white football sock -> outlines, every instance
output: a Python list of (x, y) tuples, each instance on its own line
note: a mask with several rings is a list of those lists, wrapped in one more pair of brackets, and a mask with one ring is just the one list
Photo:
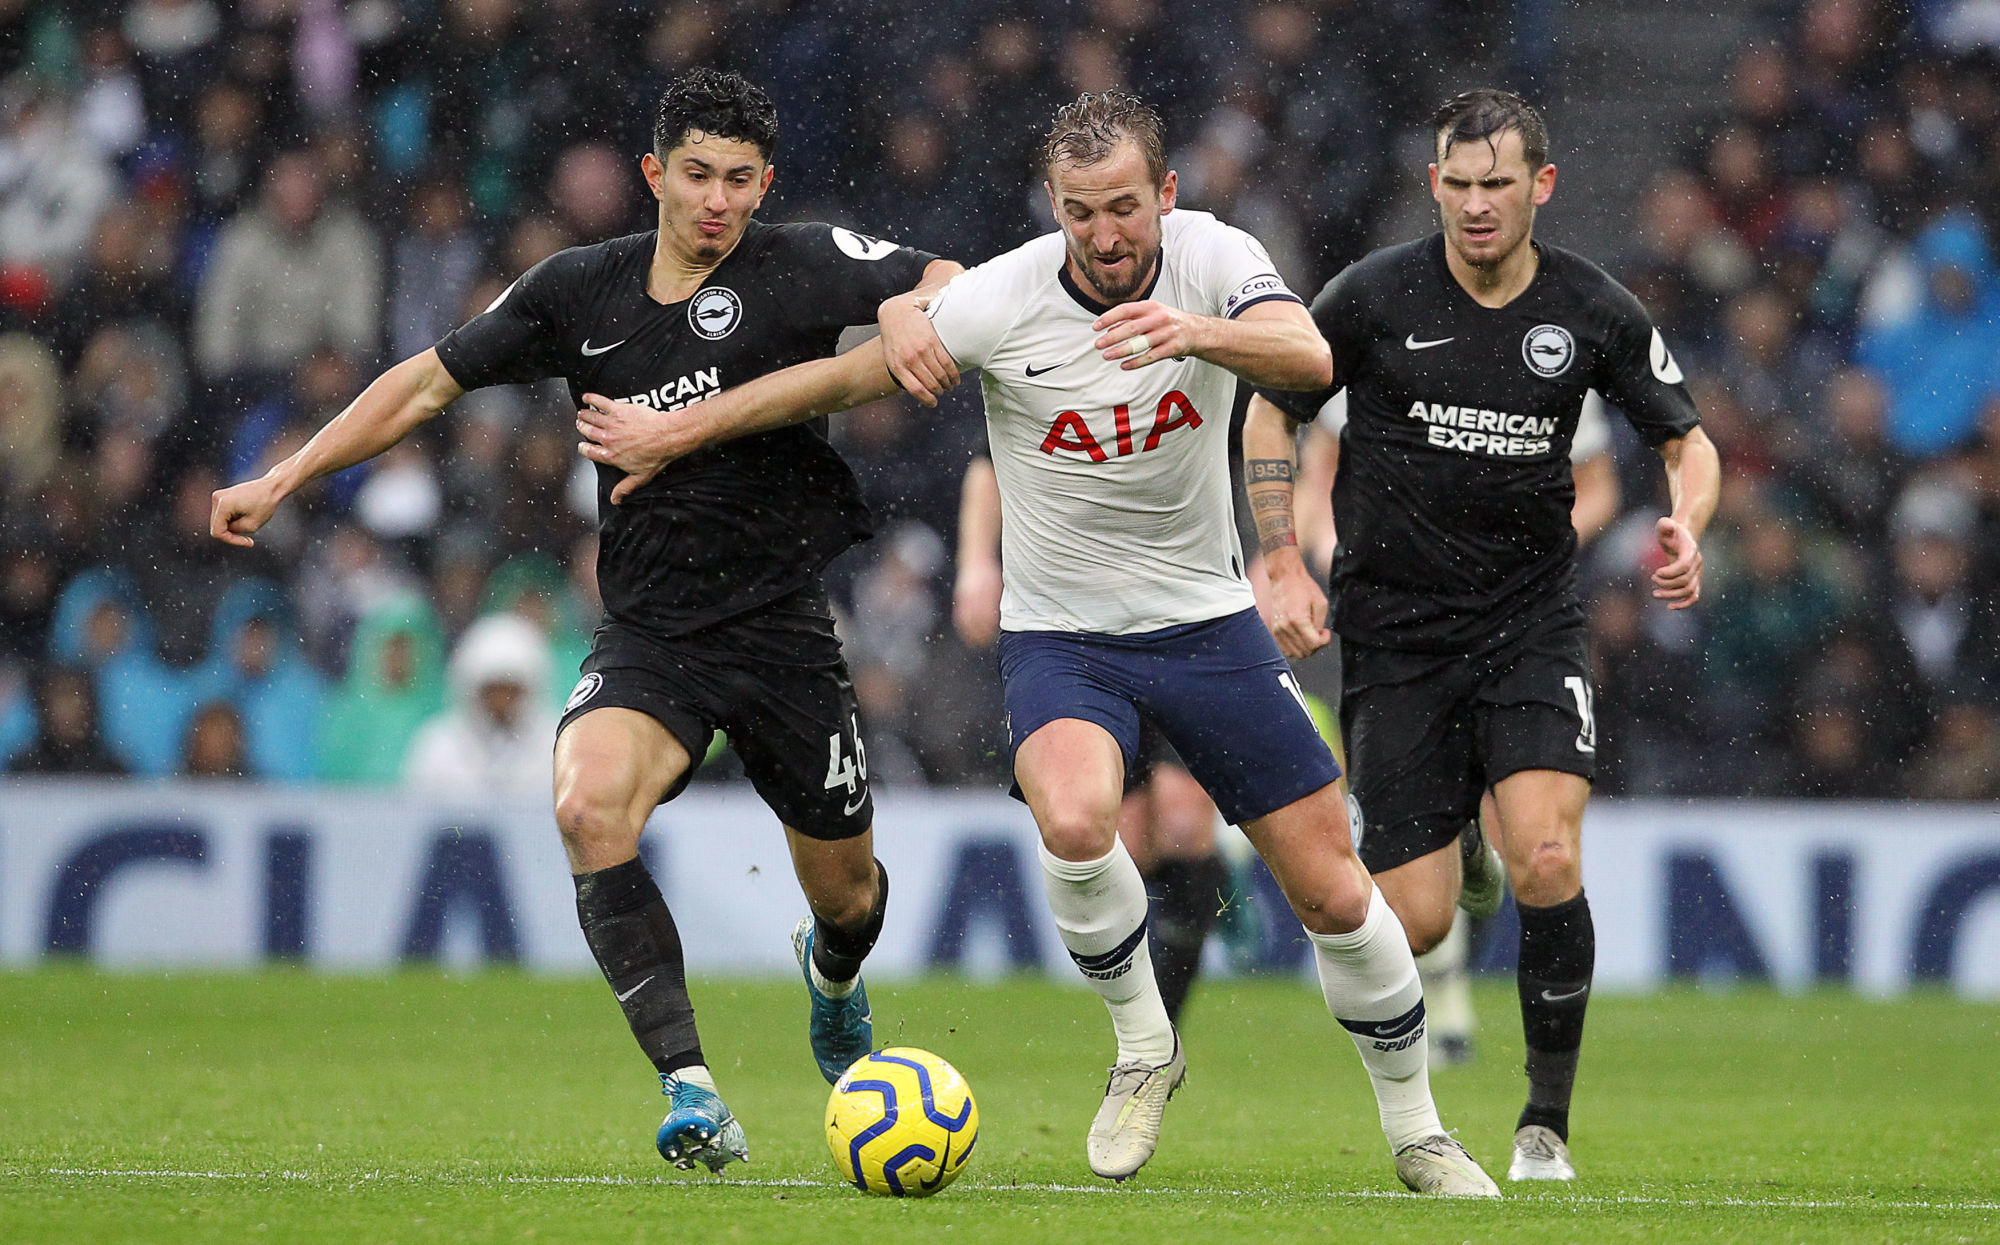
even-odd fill
[(1467, 932), (1467, 918), (1460, 912), (1446, 937), (1429, 952), (1415, 959), (1422, 977), (1430, 1038), (1457, 1037), (1470, 1039), (1475, 1025), (1470, 979), (1466, 969), (1470, 938)]
[(811, 957), (807, 956), (807, 965), (810, 981), (813, 987), (826, 997), (832, 999), (846, 998), (853, 993), (860, 981), (859, 976), (843, 982), (835, 982), (825, 977)]
[(1350, 1032), (1373, 1084), (1383, 1129), (1393, 1152), (1443, 1130), (1429, 1089), (1422, 986), (1403, 928), (1378, 889), (1371, 885), (1370, 905), (1362, 926), (1346, 934), (1321, 934), (1309, 932), (1325, 999), (1332, 1015)]
[(683, 1082), (694, 1085), (713, 1093), (717, 1092), (715, 1081), (709, 1069), (704, 1065), (691, 1065), (677, 1070), (672, 1075)]
[(1155, 980), (1146, 935), (1148, 901), (1141, 875), (1121, 841), (1107, 855), (1096, 860), (1077, 862), (1060, 860), (1043, 845), (1039, 849), (1045, 892), (1063, 941), (1090, 985), (1103, 999), (1111, 1016), (1118, 1047), (1117, 1062), (1166, 1063), (1173, 1055), (1175, 1036)]

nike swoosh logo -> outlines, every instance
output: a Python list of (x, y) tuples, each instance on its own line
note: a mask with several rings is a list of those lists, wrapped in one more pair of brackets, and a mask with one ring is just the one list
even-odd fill
[(1419, 342), (1412, 334), (1407, 337), (1404, 344), (1406, 348), (1412, 351), (1427, 349), (1453, 341), (1456, 337), (1451, 337)]
[(934, 1177), (926, 1178), (920, 1176), (918, 1182), (920, 1187), (927, 1190), (937, 1189), (951, 1172), (951, 1144), (955, 1134), (948, 1133), (945, 1139), (944, 1148), (937, 1165), (937, 1173)]
[(1557, 1003), (1577, 998), (1587, 993), (1589, 989), (1587, 985), (1562, 994), (1557, 994), (1545, 988), (1540, 994), (1544, 1002)]
[(850, 804), (844, 805), (843, 810), (843, 815), (851, 815), (858, 810), (866, 799), (866, 792), (859, 796)]
[(593, 348), (587, 338), (581, 347), (581, 353), (587, 357), (593, 357), (607, 352), (623, 344), (627, 339), (623, 339), (605, 346)]
[(1031, 365), (1024, 367), (1024, 372), (1027, 377), (1032, 378), (1043, 374), (1065, 365), (1067, 361), (1060, 363), (1037, 369)]
[(627, 1000), (657, 976), (650, 975), (645, 979), (624, 992), (615, 992), (616, 999), (621, 1003)]

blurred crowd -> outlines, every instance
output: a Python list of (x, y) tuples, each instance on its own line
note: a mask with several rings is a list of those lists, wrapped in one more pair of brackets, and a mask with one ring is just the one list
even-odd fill
[[(560, 382), (475, 392), (393, 452), (298, 495), (246, 552), (206, 537), (210, 491), (287, 455), (386, 364), (425, 349), (547, 254), (651, 225), (638, 167), (659, 86), (697, 64), (741, 70), (778, 98), (783, 131), (766, 219), (824, 219), (973, 262), (1049, 228), (1031, 155), (1054, 105), (1088, 89), (1131, 88), (1163, 106), (1184, 202), (1252, 230), (1302, 293), (1379, 243), (1424, 150), (1423, 116), (1507, 41), (1515, 4), (1390, 1), (1008, 0), (918, 19), (888, 0), (0, 0), (0, 763), (15, 772), (173, 774), (544, 792), (552, 728), (595, 624), (592, 493)], [(1589, 558), (1607, 792), (1989, 798), (2000, 794), (2000, 702), (1991, 677), (2000, 582), (2000, 221), (2000, 27), (1980, 4), (1805, 0), (1739, 56), (1713, 114), (1690, 134), (1605, 135), (1558, 115), (1556, 144), (1651, 144), (1662, 172), (1637, 194), (1630, 253), (1597, 255), (1648, 302), (1694, 384), (1729, 480), (1702, 609), (1668, 616), (1643, 595), (1645, 544), (1661, 486), (1656, 460), (1634, 441), (1617, 447), (1632, 515)], [(872, 777), (888, 783), (990, 783), (1006, 770), (992, 658), (953, 635), (949, 608), (959, 477), (984, 438), (975, 391), (965, 385), (937, 412), (890, 400), (833, 421), (883, 529), (831, 572), (864, 716)]]
[[(1709, 575), (1701, 609), (1671, 616), (1653, 606), (1632, 569), (1648, 508), (1597, 550), (1591, 608), (1605, 774), (1599, 790), (1792, 796), (1992, 799), (2000, 791), (2000, 308), (2000, 23), (1991, 4), (1811, 0), (1736, 57), (1712, 112), (1678, 142), (1633, 207), (1633, 247), (1613, 265), (1667, 330), (1725, 464), (1724, 503), (1704, 545)], [(1657, 498), (1657, 477), (1636, 446), (1624, 446), (1630, 497)]]

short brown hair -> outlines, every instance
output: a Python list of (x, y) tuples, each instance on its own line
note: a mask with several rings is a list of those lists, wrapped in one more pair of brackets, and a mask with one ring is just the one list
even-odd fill
[(1140, 146), (1154, 186), (1164, 185), (1167, 172), (1162, 121), (1158, 113), (1134, 95), (1118, 91), (1086, 93), (1059, 109), (1043, 146), (1044, 171), (1052, 171), (1057, 164), (1093, 165), (1107, 158), (1121, 141), (1129, 138)]
[(1515, 130), (1521, 135), (1525, 159), (1531, 170), (1540, 170), (1547, 162), (1549, 147), (1548, 133), (1540, 114), (1519, 95), (1491, 88), (1481, 88), (1460, 93), (1444, 103), (1432, 114), (1431, 125), (1438, 142), (1440, 157), (1448, 156), (1453, 146), (1462, 141), (1486, 141), (1491, 147), (1506, 130)]

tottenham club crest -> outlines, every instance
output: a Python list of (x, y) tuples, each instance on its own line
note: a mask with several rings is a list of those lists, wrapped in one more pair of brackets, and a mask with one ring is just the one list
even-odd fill
[(703, 289), (691, 300), (688, 313), (690, 325), (696, 333), (705, 338), (715, 340), (728, 336), (738, 325), (742, 317), (742, 303), (737, 294), (727, 287), (709, 287)]
[(1575, 349), (1572, 335), (1564, 328), (1551, 324), (1541, 324), (1530, 330), (1523, 341), (1523, 357), (1529, 368), (1543, 378), (1553, 378), (1565, 372), (1573, 361)]

